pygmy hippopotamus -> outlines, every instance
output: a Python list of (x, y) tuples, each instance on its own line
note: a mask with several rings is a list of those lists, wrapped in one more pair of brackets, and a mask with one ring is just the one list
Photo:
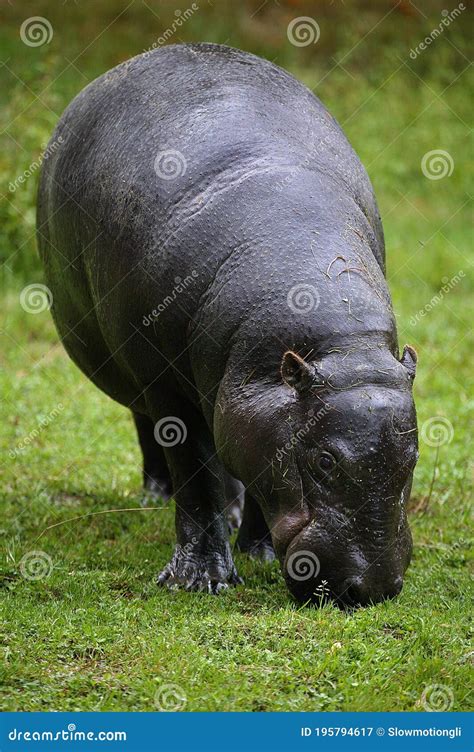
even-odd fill
[(265, 559), (278, 558), (289, 589), (300, 602), (319, 602), (329, 597), (345, 608), (374, 603), (399, 594), (412, 547), (406, 511), (417, 454), (417, 428), (412, 389), (417, 357), (409, 345), (399, 354), (395, 321), (385, 277), (384, 241), (380, 217), (368, 176), (337, 123), (311, 91), (278, 66), (251, 54), (212, 43), (167, 46), (130, 59), (91, 83), (71, 103), (59, 121), (43, 164), (38, 201), (38, 240), (57, 330), (70, 357), (101, 390), (132, 411), (143, 453), (145, 487), (175, 501), (177, 546), (157, 580), (163, 586), (216, 593), (240, 582), (229, 543), (228, 512), (237, 523), (243, 487), (245, 498), (236, 549)]

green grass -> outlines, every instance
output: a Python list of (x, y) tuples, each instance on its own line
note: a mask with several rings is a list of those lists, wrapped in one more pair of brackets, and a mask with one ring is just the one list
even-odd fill
[[(18, 301), (23, 286), (42, 280), (33, 240), (36, 174), (12, 194), (7, 187), (38, 156), (64, 106), (89, 79), (150, 45), (173, 18), (174, 5), (160, 4), (160, 22), (138, 1), (96, 41), (92, 41), (127, 4), (98, 2), (93, 14), (79, 6), (38, 2), (27, 13), (51, 18), (55, 32), (51, 45), (29, 49), (19, 42), (18, 28), (26, 14), (8, 7), (0, 36), (8, 67), (1, 68), (0, 102), (4, 107), (0, 163), (2, 190), (0, 243), (5, 291), (0, 357), (9, 366), (0, 373), (1, 502), (4, 549), (0, 579), (2, 708), (10, 710), (152, 710), (165, 685), (177, 685), (185, 710), (423, 710), (422, 694), (430, 685), (443, 685), (454, 710), (470, 710), (469, 673), (471, 669), (469, 545), (470, 530), (472, 382), (470, 323), (473, 317), (468, 198), (469, 72), (465, 71), (467, 19), (458, 20), (415, 62), (407, 54), (438, 22), (443, 4), (433, 3), (427, 20), (396, 10), (354, 49), (350, 49), (391, 7), (360, 4), (358, 12), (322, 10), (320, 44), (299, 49), (286, 43), (286, 24), (296, 15), (312, 15), (307, 5), (269, 4), (252, 19), (259, 3), (204, 8), (179, 32), (180, 39), (220, 41), (256, 51), (287, 67), (315, 90), (342, 124), (373, 179), (385, 226), (389, 275), (401, 341), (415, 345), (420, 357), (415, 389), (421, 435), (411, 514), (415, 554), (399, 599), (348, 615), (329, 605), (320, 610), (298, 608), (289, 597), (277, 566), (259, 564), (237, 555), (235, 560), (246, 585), (219, 598), (157, 590), (152, 579), (170, 556), (174, 540), (172, 504), (162, 509), (83, 516), (121, 507), (140, 509), (140, 455), (128, 411), (106, 399), (68, 360), (58, 341), (48, 313), (27, 314)], [(452, 175), (436, 182), (423, 176), (420, 166), (423, 155), (434, 148), (446, 150), (455, 162)], [(22, 576), (20, 562), (32, 550), (51, 556), (50, 576), (33, 582)], [(453, 438), (437, 448), (426, 443), (430, 418), (449, 420)], [(438, 304), (413, 324), (412, 318), (460, 271), (464, 274)], [(334, 54), (348, 72), (332, 65)], [(88, 51), (64, 71), (89, 43)]]

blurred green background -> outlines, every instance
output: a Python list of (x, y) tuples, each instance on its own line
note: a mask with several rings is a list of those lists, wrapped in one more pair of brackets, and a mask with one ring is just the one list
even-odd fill
[[(469, 67), (472, 16), (467, 9), (447, 24), (453, 8), (444, 0), (388, 2), (223, 1), (188, 3), (110, 0), (0, 3), (0, 181), (0, 252), (2, 285), (1, 380), (1, 495), (4, 548), (0, 584), (3, 588), (0, 675), (5, 685), (5, 709), (156, 709), (155, 694), (164, 683), (176, 683), (185, 697), (185, 710), (425, 710), (431, 686), (441, 685), (446, 710), (469, 708), (469, 549), (472, 452), (469, 430), (472, 423), (472, 240), (470, 203), (472, 71)], [(157, 591), (151, 578), (169, 558), (174, 536), (172, 505), (159, 513), (113, 514), (86, 518), (54, 528), (36, 540), (47, 525), (117, 507), (140, 508), (141, 460), (129, 415), (93, 387), (64, 355), (47, 310), (36, 315), (21, 308), (20, 292), (43, 279), (34, 240), (37, 163), (63, 108), (88, 82), (116, 64), (157, 44), (164, 35), (169, 43), (212, 41), (239, 47), (270, 59), (310, 86), (339, 121), (372, 178), (384, 223), (389, 277), (401, 340), (416, 346), (420, 358), (415, 390), (420, 430), (420, 452), (410, 513), (415, 544), (414, 558), (400, 599), (349, 615), (331, 607), (303, 612), (290, 601), (277, 567), (236, 559), (246, 585), (221, 599)], [(32, 582), (21, 575), (23, 556), (40, 547), (55, 564), (48, 577)], [(33, 15), (46, 18), (53, 36), (38, 47), (22, 42), (21, 27)], [(300, 47), (287, 38), (290, 23), (309, 16), (316, 37)], [(436, 167), (425, 155), (442, 150)], [(441, 26), (424, 51), (419, 44)]]

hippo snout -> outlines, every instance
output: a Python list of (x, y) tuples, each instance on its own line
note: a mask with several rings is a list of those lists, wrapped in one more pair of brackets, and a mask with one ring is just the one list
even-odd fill
[(338, 599), (344, 606), (354, 607), (367, 606), (384, 600), (388, 600), (396, 597), (401, 591), (403, 584), (403, 577), (399, 575), (390, 580), (385, 583), (384, 587), (377, 587), (371, 580), (370, 576), (363, 574), (348, 579), (343, 584), (343, 591), (338, 595)]
[(330, 599), (342, 608), (356, 608), (370, 605), (396, 597), (402, 590), (405, 567), (405, 556), (381, 555), (379, 560), (374, 559), (372, 563), (355, 548), (348, 547), (343, 552), (330, 542), (319, 541), (315, 544), (309, 545), (308, 535), (304, 531), (289, 546), (283, 561), (283, 573), (288, 587), (293, 596), (301, 603), (308, 603), (320, 605)]

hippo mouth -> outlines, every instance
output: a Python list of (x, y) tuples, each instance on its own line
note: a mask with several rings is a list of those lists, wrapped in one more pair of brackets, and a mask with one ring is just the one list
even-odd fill
[[(345, 610), (368, 606), (396, 597), (402, 589), (404, 568), (396, 558), (388, 568), (377, 565), (372, 565), (354, 548), (347, 547), (343, 554), (337, 551), (330, 541), (323, 539), (315, 541), (314, 526), (310, 524), (304, 527), (293, 539), (288, 547), (282, 563), (282, 571), (289, 590), (299, 603), (320, 606), (330, 601)], [(384, 573), (382, 578), (379, 574), (382, 568)]]

